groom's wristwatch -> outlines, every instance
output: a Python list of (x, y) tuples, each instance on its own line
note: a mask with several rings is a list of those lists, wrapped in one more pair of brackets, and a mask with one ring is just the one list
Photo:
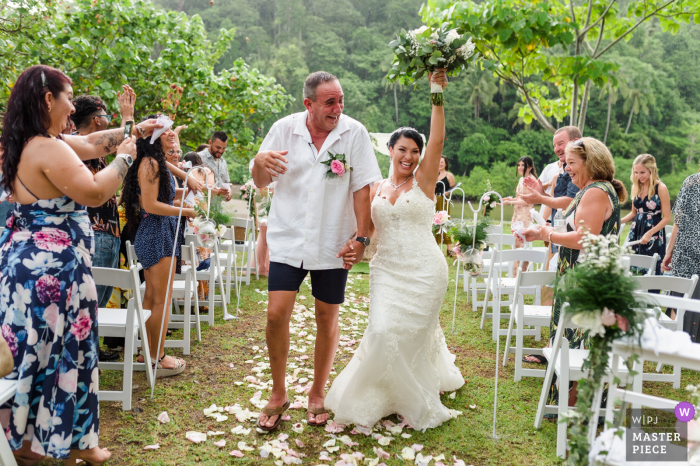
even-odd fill
[(368, 247), (370, 243), (370, 238), (368, 237), (358, 237), (360, 236), (356, 237), (355, 241), (362, 243), (365, 247)]

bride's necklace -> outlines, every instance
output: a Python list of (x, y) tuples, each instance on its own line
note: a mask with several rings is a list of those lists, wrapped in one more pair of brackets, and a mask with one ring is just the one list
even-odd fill
[(402, 186), (408, 182), (414, 175), (412, 173), (406, 180), (398, 185), (394, 184), (394, 183), (390, 177), (389, 179), (390, 183), (393, 187), (396, 192), (401, 186)]

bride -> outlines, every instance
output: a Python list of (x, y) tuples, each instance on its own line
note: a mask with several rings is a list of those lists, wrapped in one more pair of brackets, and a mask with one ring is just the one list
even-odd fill
[[(423, 161), (418, 165), (423, 146), (422, 136), (413, 128), (398, 128), (392, 135), (388, 143), (393, 171), (388, 179), (375, 184), (371, 191), (372, 201), (371, 211), (373, 239), (377, 241), (377, 251), (370, 264), (370, 296), (369, 323), (360, 345), (350, 363), (335, 379), (325, 401), (325, 408), (334, 411), (334, 422), (370, 427), (386, 416), (397, 413), (413, 428), (419, 430), (437, 427), (452, 417), (440, 400), (440, 392), (456, 390), (464, 384), (462, 374), (454, 364), (455, 356), (448, 351), (439, 320), (440, 309), (448, 284), (448, 266), (432, 234), (432, 221), (435, 211), (434, 193), (445, 134), (444, 111), (442, 106), (433, 106), (429, 139)], [(440, 71), (429, 76), (432, 81), (446, 87), (447, 81), (444, 71)]]

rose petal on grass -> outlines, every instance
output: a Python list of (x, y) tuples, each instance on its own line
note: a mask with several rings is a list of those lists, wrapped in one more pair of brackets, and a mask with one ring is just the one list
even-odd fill
[(449, 396), (450, 399), (455, 399), (456, 395), (456, 392), (452, 392)]
[(319, 456), (319, 460), (322, 461), (330, 461), (332, 460), (327, 451), (321, 451)]
[(456, 458), (456, 456), (453, 456), (454, 461), (454, 465), (452, 466), (466, 466), (464, 461)]
[(206, 441), (207, 437), (207, 435), (203, 433), (194, 431), (187, 431), (186, 434), (186, 438), (192, 442), (197, 444)]
[(469, 405), (469, 408), (473, 410), (474, 409), (476, 409), (477, 405), (473, 404), (474, 405)]
[(237, 450), (234, 450), (230, 452), (229, 455), (232, 456), (239, 458), (245, 457), (244, 456), (244, 455), (241, 451)]
[(415, 458), (415, 451), (410, 447), (404, 447), (401, 452), (401, 456), (404, 460), (413, 461)]
[(379, 458), (384, 459), (389, 459), (391, 455), (380, 447), (373, 447), (374, 454)]
[(282, 421), (287, 421), (291, 420), (291, 416), (289, 415), (282, 415)]
[(423, 445), (419, 444), (414, 444), (410, 447), (416, 452), (420, 452), (423, 448)]
[(296, 445), (300, 448), (304, 448), (304, 444), (301, 440), (297, 439), (295, 439), (295, 441)]
[(332, 447), (327, 447), (327, 450), (332, 453), (337, 452), (340, 448), (340, 446), (334, 446)]
[(331, 433), (339, 433), (343, 431), (345, 427), (344, 425), (337, 423), (332, 420), (329, 420), (326, 425), (325, 430), (326, 432)]
[(160, 445), (159, 444), (156, 444), (152, 445), (146, 445), (144, 448), (144, 450), (153, 450), (160, 449)]
[(214, 442), (214, 445), (220, 448), (223, 448), (226, 444), (226, 440), (222, 439), (221, 440)]
[(297, 423), (292, 426), (292, 430), (297, 433), (299, 434), (303, 433), (304, 427), (302, 423)]
[(170, 422), (170, 419), (168, 413), (164, 411), (165, 412), (160, 413), (157, 418), (158, 421), (164, 424)]
[(388, 446), (390, 443), (392, 439), (392, 437), (391, 437), (385, 436), (387, 437), (383, 437), (378, 440), (378, 443), (383, 446)]
[(248, 447), (244, 441), (240, 441), (237, 445), (238, 449), (242, 451), (254, 451), (254, 448), (250, 447)]
[(212, 432), (214, 431), (208, 431), (207, 434), (207, 436), (211, 437), (215, 436), (224, 435), (225, 433), (226, 432), (220, 431)]
[(347, 446), (351, 446), (349, 447), (360, 445), (357, 443), (352, 441), (352, 440), (349, 436), (345, 435), (341, 437), (340, 438), (339, 440)]
[(411, 438), (411, 435), (406, 433), (402, 433), (401, 436), (402, 438), (406, 439)]

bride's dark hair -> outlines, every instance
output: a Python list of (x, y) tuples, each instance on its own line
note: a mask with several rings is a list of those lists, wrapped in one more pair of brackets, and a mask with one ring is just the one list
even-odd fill
[(420, 153), (422, 154), (424, 144), (423, 139), (416, 129), (408, 127), (403, 127), (396, 129), (391, 135), (387, 147), (393, 148), (397, 142), (401, 137), (405, 137), (411, 139), (415, 142), (418, 147)]

